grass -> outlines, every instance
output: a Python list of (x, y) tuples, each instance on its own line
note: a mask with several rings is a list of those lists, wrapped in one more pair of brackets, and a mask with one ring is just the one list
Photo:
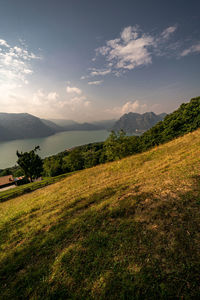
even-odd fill
[(0, 191), (0, 202), (3, 202), (10, 199), (14, 198), (18, 196), (25, 195), (23, 194), (29, 193), (45, 186), (49, 185), (69, 176), (74, 173), (69, 173), (67, 174), (63, 174), (58, 176), (52, 177), (47, 177), (40, 181), (22, 185), (20, 186), (18, 186), (13, 189), (6, 190), (4, 191)]
[(200, 129), (185, 136), (147, 152), (118, 161), (78, 172), (69, 177), (49, 186), (25, 195), (0, 203), (0, 299), (198, 299), (200, 292), (199, 279), (200, 257), (200, 236), (199, 232), (200, 212)]

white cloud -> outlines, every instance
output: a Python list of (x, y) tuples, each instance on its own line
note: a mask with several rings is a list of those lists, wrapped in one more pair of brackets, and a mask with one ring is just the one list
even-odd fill
[(91, 81), (87, 83), (90, 85), (100, 85), (103, 81), (104, 80), (100, 80), (98, 81)]
[[(121, 69), (126, 69), (130, 70), (136, 68), (137, 66), (150, 64), (152, 61), (151, 55), (150, 48), (154, 45), (155, 41), (153, 37), (149, 35), (145, 34), (141, 34), (138, 26), (131, 26), (124, 28), (119, 38), (112, 40), (107, 41), (106, 45), (101, 47), (96, 50), (97, 55), (101, 55), (104, 56), (109, 65), (112, 66), (112, 71), (115, 70), (115, 71)], [(92, 71), (91, 75), (100, 75)], [(109, 71), (111, 72), (110, 68)], [(106, 74), (99, 74), (104, 75)]]
[(3, 85), (10, 85), (10, 82), (11, 83), (17, 86), (24, 84), (28, 84), (28, 79), (27, 79), (29, 75), (33, 74), (33, 69), (31, 65), (32, 60), (40, 59), (40, 57), (35, 55), (33, 52), (27, 50), (26, 46), (22, 45), (21, 47), (17, 46), (11, 47), (5, 40), (1, 39), (0, 40), (0, 50), (1, 48), (0, 55), (0, 84)]
[(111, 109), (107, 109), (106, 112), (110, 114), (110, 115), (114, 117), (118, 117), (126, 113), (132, 112), (143, 113), (147, 111), (147, 105), (139, 102), (140, 101), (136, 100), (134, 101), (128, 101), (124, 104), (122, 106), (118, 106)]
[(121, 34), (121, 38), (125, 41), (123, 42), (128, 42), (132, 39), (136, 39), (138, 37), (138, 33), (137, 31), (138, 27), (136, 26), (132, 27), (131, 26), (124, 28), (124, 29)]
[(63, 97), (60, 96), (57, 92), (53, 91), (47, 93), (42, 89), (40, 89), (34, 93), (32, 103), (32, 107), (28, 110), (36, 111), (40, 108), (40, 114), (46, 114), (44, 113), (48, 111), (48, 115), (53, 116), (66, 117), (66, 115), (69, 119), (72, 115), (76, 117), (76, 114), (83, 113), (85, 109), (89, 107), (91, 102), (88, 100), (86, 96), (82, 95), (73, 96), (69, 98)]
[(51, 100), (54, 101), (58, 99), (59, 95), (57, 92), (50, 92), (49, 94), (48, 92), (47, 99), (51, 101)]
[[(57, 92), (53, 91), (48, 93), (44, 92), (44, 90), (42, 89), (38, 89), (33, 95), (33, 104), (39, 106), (49, 106), (56, 105), (56, 107), (59, 103), (59, 94)], [(47, 107), (44, 108), (47, 109)]]
[(162, 32), (161, 36), (165, 39), (169, 38), (170, 35), (176, 31), (177, 27), (178, 26), (171, 26), (167, 28)]
[(195, 45), (192, 45), (192, 46), (188, 48), (183, 51), (182, 51), (181, 55), (182, 57), (193, 53), (200, 53), (200, 43), (199, 43)]
[(68, 92), (66, 93), (73, 94), (78, 94), (78, 95), (82, 94), (82, 90), (76, 87), (67, 86), (66, 91)]
[(105, 70), (99, 69), (93, 69), (90, 74), (92, 76), (103, 76), (108, 74), (111, 73), (111, 69), (103, 69)]
[[(127, 71), (132, 70), (138, 67), (148, 65), (152, 63), (152, 59), (153, 55), (163, 55), (164, 51), (166, 45), (164, 45), (168, 40), (172, 33), (176, 32), (177, 26), (172, 26), (168, 27), (162, 32), (158, 35), (154, 35), (142, 32), (138, 25), (134, 26), (129, 26), (124, 28), (121, 33), (119, 37), (107, 41), (106, 44), (100, 47), (95, 50), (96, 56), (96, 62), (98, 56), (104, 59), (104, 68), (93, 68), (90, 72), (90, 77), (99, 76), (103, 76), (111, 73), (118, 76)], [(167, 47), (168, 51), (169, 51), (170, 47)], [(101, 63), (102, 66), (102, 60)]]
[(0, 40), (0, 46), (11, 47), (9, 45), (5, 40), (1, 39)]

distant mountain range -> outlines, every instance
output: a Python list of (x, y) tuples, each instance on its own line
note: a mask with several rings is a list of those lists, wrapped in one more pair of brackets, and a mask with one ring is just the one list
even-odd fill
[(126, 133), (131, 134), (141, 134), (152, 127), (158, 122), (163, 120), (166, 115), (166, 113), (164, 113), (157, 115), (155, 113), (151, 112), (147, 112), (143, 114), (136, 113), (130, 112), (131, 113), (124, 114), (119, 120), (115, 122), (114, 127), (113, 125), (112, 130), (117, 131), (123, 129)]
[(23, 139), (44, 137), (49, 136), (62, 131), (89, 130), (118, 130), (122, 129), (126, 132), (130, 134), (139, 134), (149, 129), (159, 121), (163, 119), (166, 114), (157, 115), (152, 112), (150, 113), (146, 113), (141, 115), (136, 113), (129, 113), (122, 116), (118, 121), (114, 120), (108, 120), (98, 121), (91, 123), (79, 123), (72, 120), (62, 120), (54, 119), (48, 120), (39, 118), (27, 113), (0, 113), (0, 141), (7, 141), (17, 139)]
[(95, 121), (91, 123), (79, 123), (72, 120), (71, 120), (52, 119), (50, 120), (60, 127), (61, 127), (65, 130), (69, 131), (78, 130), (100, 130), (104, 129), (106, 130), (110, 130), (115, 123), (116, 121), (115, 119), (111, 120), (109, 120)]

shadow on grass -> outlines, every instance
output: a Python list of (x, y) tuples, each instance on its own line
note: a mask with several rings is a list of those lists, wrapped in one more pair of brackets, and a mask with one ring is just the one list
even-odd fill
[[(140, 186), (135, 188), (119, 186), (112, 188), (107, 188), (84, 198), (78, 198), (72, 203), (65, 206), (58, 217), (58, 221), (46, 231), (39, 232), (29, 241), (15, 249), (11, 255), (1, 262), (0, 269), (0, 276), (2, 299), (139, 299), (194, 299), (200, 294), (199, 283), (199, 256), (200, 252), (199, 229), (200, 215), (198, 201), (200, 195), (199, 182), (198, 178), (194, 176), (192, 189), (184, 193), (177, 192), (176, 196), (165, 195), (162, 198), (155, 194), (142, 192)], [(24, 216), (21, 216), (10, 225), (9, 231), (15, 230), (16, 224), (20, 225)], [(6, 227), (2, 232), (6, 232)]]

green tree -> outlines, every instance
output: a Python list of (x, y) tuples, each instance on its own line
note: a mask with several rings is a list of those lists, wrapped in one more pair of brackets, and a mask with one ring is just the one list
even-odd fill
[(44, 160), (43, 166), (44, 172), (43, 172), (45, 176), (52, 177), (50, 176), (55, 176), (59, 175), (63, 173), (63, 164), (62, 157), (49, 157)]
[(93, 149), (91, 149), (85, 152), (83, 152), (84, 164), (84, 168), (89, 168), (95, 166), (99, 164), (99, 159), (101, 152), (101, 150), (96, 151)]
[(105, 154), (107, 158), (107, 161), (112, 161), (120, 159), (126, 156), (131, 154), (131, 151), (129, 137), (128, 138), (123, 130), (121, 130), (117, 132), (112, 131), (110, 135), (107, 139), (104, 144)]
[(84, 160), (82, 152), (78, 149), (73, 149), (64, 159), (64, 169), (67, 171), (73, 171), (80, 170), (84, 168)]
[(17, 162), (19, 166), (23, 169), (25, 175), (29, 180), (31, 183), (33, 180), (33, 178), (37, 178), (41, 176), (43, 169), (43, 164), (42, 160), (38, 154), (36, 154), (37, 150), (40, 150), (40, 147), (38, 146), (37, 145), (34, 149), (28, 152), (18, 152), (18, 149), (16, 153), (16, 154), (18, 158)]

